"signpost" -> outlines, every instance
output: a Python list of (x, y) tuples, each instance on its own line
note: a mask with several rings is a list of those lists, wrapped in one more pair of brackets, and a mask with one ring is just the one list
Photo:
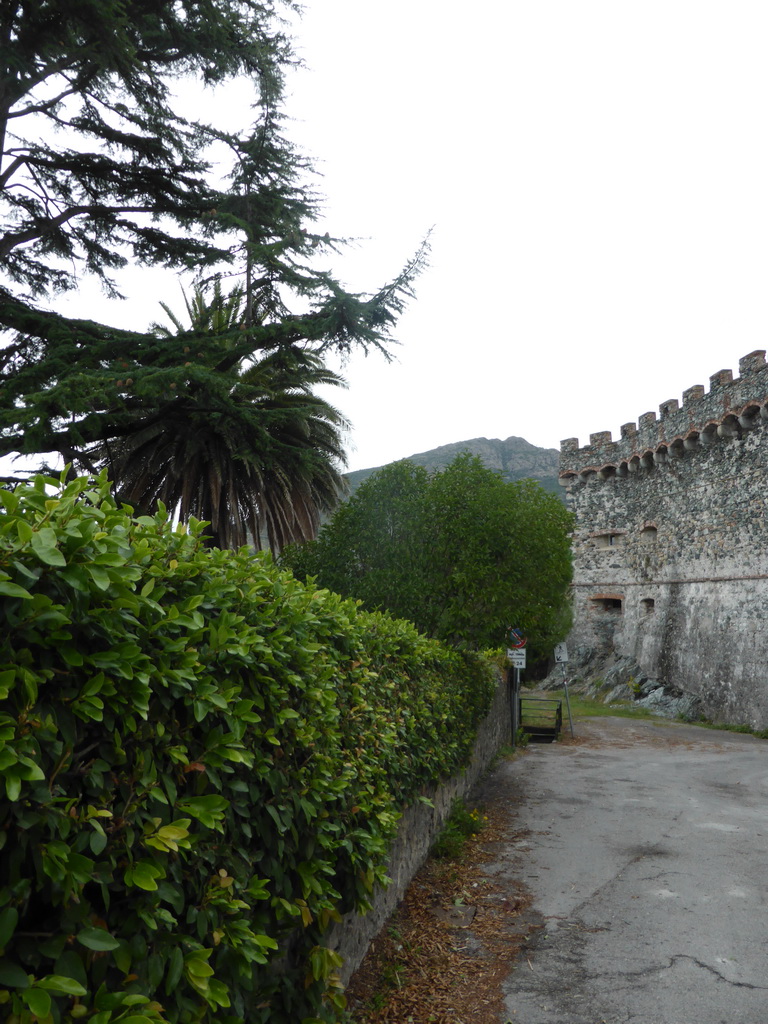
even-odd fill
[(525, 649), (518, 650), (508, 649), (507, 652), (507, 657), (516, 670), (524, 669), (526, 666), (526, 653)]
[(509, 626), (507, 630), (507, 649), (506, 653), (512, 668), (511, 719), (512, 745), (515, 746), (517, 734), (520, 725), (519, 716), (520, 671), (526, 667), (526, 654), (525, 647), (527, 643), (527, 638), (519, 628)]
[(567, 645), (563, 643), (555, 645), (554, 652), (554, 661), (562, 666), (564, 690), (571, 734), (572, 738), (574, 735), (573, 723), (571, 713), (568, 689), (568, 680), (566, 676), (566, 665), (568, 661), (568, 656)]

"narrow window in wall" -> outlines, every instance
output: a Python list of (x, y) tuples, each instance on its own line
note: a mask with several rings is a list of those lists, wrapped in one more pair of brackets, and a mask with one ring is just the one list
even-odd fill
[(657, 540), (657, 528), (653, 525), (646, 525), (641, 531), (640, 537), (642, 542), (648, 544), (655, 544)]
[(654, 599), (650, 598), (641, 599), (641, 610), (642, 614), (647, 615), (653, 615), (655, 608), (655, 603)]
[(590, 599), (590, 605), (592, 610), (600, 614), (609, 614), (618, 615), (622, 614), (623, 606), (623, 598), (616, 596), (601, 596)]
[(594, 538), (597, 549), (604, 549), (615, 548), (623, 545), (625, 541), (625, 534), (617, 532), (604, 532), (606, 533), (596, 534)]

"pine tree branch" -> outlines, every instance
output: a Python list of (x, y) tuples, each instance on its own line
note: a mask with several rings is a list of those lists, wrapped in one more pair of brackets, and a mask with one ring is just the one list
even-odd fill
[[(7, 183), (16, 171), (27, 162), (27, 157), (17, 156), (0, 176), (0, 189), (4, 189)], [(16, 150), (10, 150), (9, 154), (15, 151)]]
[(16, 118), (38, 113), (47, 113), (53, 110), (57, 106), (66, 98), (76, 94), (78, 90), (75, 86), (71, 86), (56, 96), (44, 102), (39, 102), (25, 107), (19, 110), (8, 109), (4, 114), (5, 118), (10, 121)]
[(56, 231), (64, 224), (76, 217), (85, 215), (95, 218), (113, 217), (125, 213), (152, 213), (152, 206), (126, 206), (106, 207), (98, 205), (73, 207), (54, 217), (48, 219), (37, 228), (31, 228), (21, 232), (10, 232), (0, 236), (0, 256), (8, 255), (16, 246), (41, 238)]

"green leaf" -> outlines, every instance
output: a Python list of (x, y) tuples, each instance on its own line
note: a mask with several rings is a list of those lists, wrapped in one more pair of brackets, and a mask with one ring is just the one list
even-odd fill
[(208, 795), (180, 800), (178, 805), (180, 809), (190, 814), (208, 828), (214, 828), (220, 823), (229, 804), (229, 800), (217, 795)]
[(155, 991), (160, 984), (165, 973), (165, 958), (157, 953), (153, 953), (148, 958), (146, 962), (146, 974), (148, 981), (150, 991)]
[(42, 1019), (48, 1016), (51, 1010), (51, 998), (47, 991), (32, 987), (23, 992), (22, 997), (23, 1000), (35, 1016)]
[(56, 960), (53, 968), (54, 974), (71, 979), (87, 988), (88, 981), (85, 966), (80, 955), (73, 950), (69, 949), (60, 954)]
[(122, 997), (122, 1005), (127, 1006), (145, 1005), (151, 1001), (148, 996), (138, 993), (130, 993)]
[(4, 948), (8, 943), (14, 932), (18, 922), (18, 911), (13, 907), (6, 907), (0, 914), (0, 948)]
[(210, 978), (213, 973), (213, 969), (208, 962), (213, 949), (195, 949), (184, 956), (184, 965), (187, 974), (192, 975), (197, 978)]
[(112, 950), (118, 947), (121, 943), (117, 939), (108, 932), (102, 929), (94, 927), (85, 928), (78, 932), (76, 937), (81, 944), (92, 950), (101, 952)]
[(197, 978), (204, 978), (212, 976), (214, 972), (213, 968), (205, 961), (196, 957), (186, 958), (186, 969), (189, 974)]
[(0, 986), (27, 989), (30, 983), (27, 973), (18, 965), (4, 958), (0, 959)]
[(0, 772), (5, 772), (9, 767), (18, 763), (18, 757), (15, 750), (12, 747), (8, 746), (0, 750)]
[(287, 830), (288, 826), (284, 821), (279, 811), (273, 805), (267, 805), (266, 809), (273, 820), (279, 832), (283, 833)]
[(175, 946), (171, 953), (168, 962), (168, 969), (165, 984), (165, 990), (166, 994), (172, 993), (175, 989), (182, 975), (184, 967), (184, 958), (182, 950), (179, 946)]
[(88, 565), (88, 572), (96, 586), (102, 591), (106, 591), (109, 589), (111, 581), (109, 575), (104, 569), (94, 565)]
[(21, 791), (21, 780), (18, 774), (11, 774), (9, 773), (5, 775), (5, 783), (7, 798), (12, 802), (16, 802), (19, 798)]
[(164, 872), (161, 868), (147, 861), (139, 861), (130, 869), (126, 871), (126, 881), (146, 891), (155, 891), (158, 887), (156, 879), (164, 877)]
[(16, 527), (17, 535), (22, 544), (26, 544), (30, 541), (34, 534), (32, 527), (25, 521), (19, 518), (16, 522)]
[(78, 982), (75, 979), (59, 975), (49, 975), (35, 981), (35, 987), (67, 995), (78, 996), (83, 996), (87, 994), (87, 990)]
[(63, 646), (59, 649), (63, 658), (67, 664), (73, 667), (83, 666), (84, 660), (82, 652), (71, 646)]
[(18, 498), (13, 492), (3, 488), (0, 492), (0, 502), (9, 513), (15, 512), (19, 503)]
[(93, 854), (97, 856), (101, 854), (106, 847), (108, 840), (106, 835), (103, 831), (94, 830), (91, 835), (89, 841), (90, 848)]
[(231, 1005), (227, 987), (222, 982), (212, 978), (209, 982), (207, 988), (206, 998), (210, 1006), (215, 1009), (218, 1006), (226, 1008)]
[(55, 531), (50, 528), (44, 528), (32, 534), (30, 543), (33, 550), (39, 559), (46, 564), (51, 566), (62, 567), (66, 567), (66, 561), (62, 553), (57, 549), (57, 539)]
[(18, 771), (19, 777), (25, 781), (41, 781), (45, 779), (45, 775), (41, 768), (29, 758), (21, 756), (18, 762), (19, 766)]
[(161, 838), (174, 841), (186, 838), (190, 834), (187, 827), (190, 823), (190, 819), (179, 819), (166, 826), (161, 827), (157, 833)]
[(19, 585), (12, 582), (4, 580), (0, 582), (0, 595), (8, 597), (27, 599), (31, 599), (33, 595), (27, 590)]

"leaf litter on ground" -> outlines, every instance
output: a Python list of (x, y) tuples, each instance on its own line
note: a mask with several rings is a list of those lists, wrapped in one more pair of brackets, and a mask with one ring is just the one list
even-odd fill
[(522, 841), (526, 833), (514, 828), (507, 797), (497, 793), (479, 809), (486, 819), (482, 831), (467, 840), (461, 857), (452, 860), (430, 858), (415, 876), (399, 906), (372, 945), (347, 989), (349, 1014), (354, 1024), (497, 1024), (504, 1019), (503, 985), (514, 969), (531, 928), (522, 917), (532, 898), (518, 878), (510, 879), (508, 872), (488, 869), (512, 844)]

